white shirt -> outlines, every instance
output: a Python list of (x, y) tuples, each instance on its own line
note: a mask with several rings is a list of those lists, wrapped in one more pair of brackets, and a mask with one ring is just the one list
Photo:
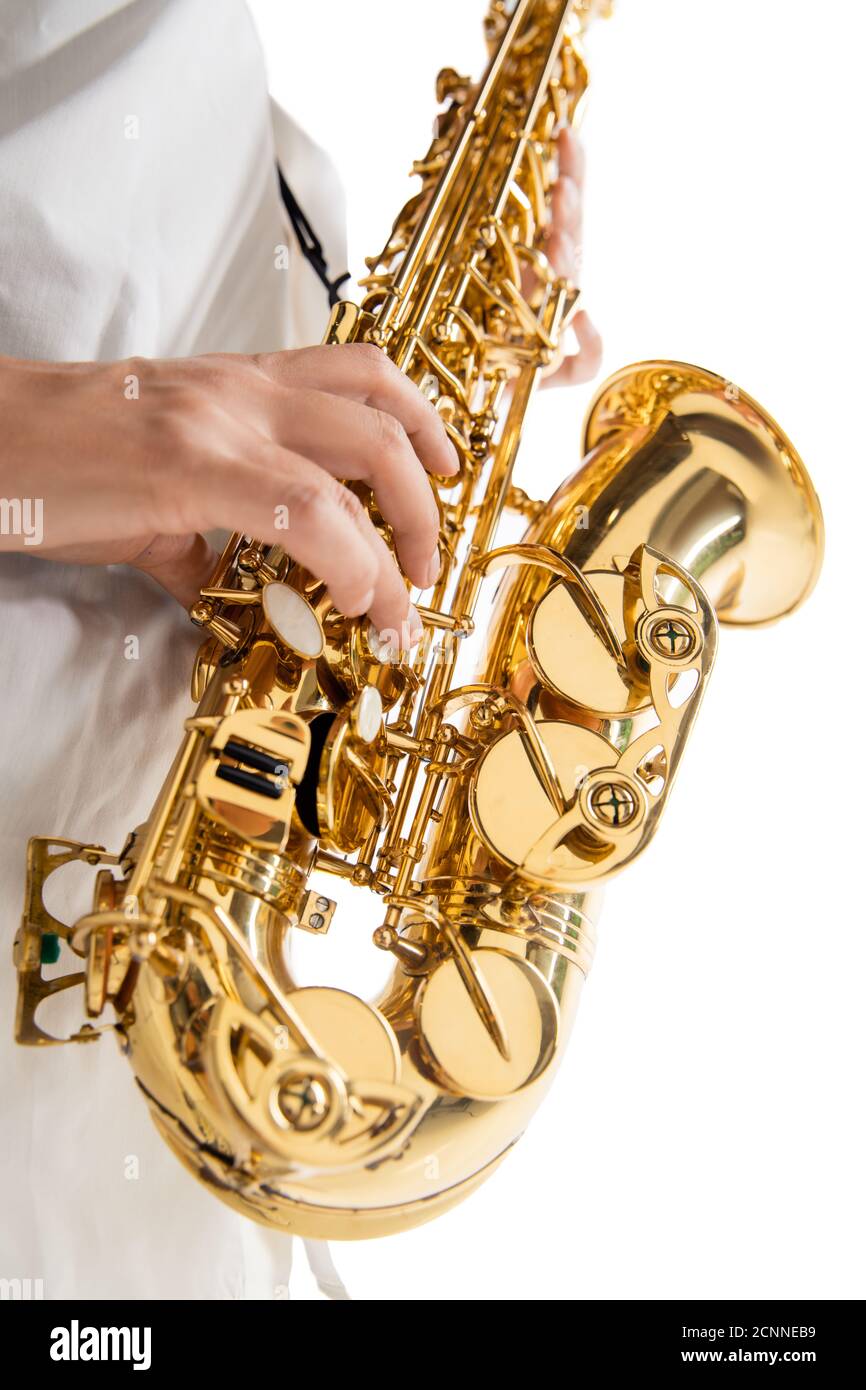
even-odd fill
[[(262, 53), (242, 0), (0, 0), (0, 179), (5, 207), (0, 227), (0, 353), (20, 357), (73, 360), (264, 350), (320, 341), (328, 315), (326, 293), (298, 252), (279, 201), (274, 154), (339, 269), (344, 269), (341, 198), (331, 168), (303, 133), (269, 103)], [(285, 1296), (292, 1242), (234, 1214), (192, 1180), (158, 1137), (112, 1035), (87, 1046), (23, 1049), (12, 1042), (15, 983), (10, 951), (23, 899), (25, 846), (31, 834), (55, 834), (119, 849), (128, 830), (146, 818), (181, 735), (197, 635), (180, 608), (147, 578), (129, 569), (56, 565), (28, 553), (0, 558), (2, 618), (0, 871), (4, 942), (0, 966), (3, 1141), (0, 1150), (3, 1277), (43, 1280), (44, 1297), (267, 1298)], [(88, 908), (93, 872), (77, 865), (58, 874), (47, 895), (52, 911), (69, 921)], [(50, 1031), (75, 1029), (84, 1018), (79, 990), (46, 1004), (39, 1022)], [(289, 270), (277, 251), (290, 245)]]

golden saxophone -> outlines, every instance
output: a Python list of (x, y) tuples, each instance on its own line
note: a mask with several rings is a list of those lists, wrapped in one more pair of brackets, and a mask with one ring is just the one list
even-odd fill
[[(267, 1225), (318, 1237), (358, 1238), (404, 1230), (449, 1208), (484, 1180), (520, 1135), (553, 1079), (592, 958), (598, 886), (646, 848), (661, 815), (715, 656), (718, 622), (761, 624), (791, 611), (810, 591), (821, 563), (822, 525), (818, 499), (796, 450), (767, 413), (728, 381), (693, 366), (657, 360), (622, 369), (600, 388), (585, 425), (586, 460), (546, 504), (533, 502), (511, 484), (524, 415), (542, 376), (556, 366), (579, 291), (552, 271), (544, 250), (558, 131), (578, 120), (588, 79), (580, 42), (594, 6), (586, 0), (493, 0), (486, 21), (490, 65), (478, 83), (444, 70), (436, 94), (444, 106), (428, 155), (415, 166), (422, 188), (398, 216), (382, 254), (372, 260), (363, 303), (336, 306), (326, 341), (376, 344), (433, 400), (462, 461), (456, 478), (431, 480), (441, 511), (441, 578), (417, 603), (426, 634), (418, 650), (393, 660), (367, 622), (336, 612), (323, 585), (276, 546), (235, 534), (190, 616), (205, 631), (191, 683), (198, 706), (154, 809), (115, 857), (98, 846), (48, 838), (30, 841), (27, 899), (16, 947), (19, 1042), (52, 1043), (35, 1018), (44, 997), (81, 984), (89, 1020), (113, 1004), (117, 1035), (164, 1140), (192, 1173), (234, 1208)], [(382, 899), (374, 944), (394, 957), (390, 982), (374, 1004), (340, 988), (297, 984), (288, 955), (293, 931), (327, 932), (337, 879)], [(68, 927), (45, 909), (43, 881), (72, 859), (99, 866), (93, 912)], [(499, 578), (483, 653), (464, 671), (468, 643), (495, 575)], [(506, 512), (521, 512), (529, 526), (519, 543), (496, 543)], [(82, 962), (75, 974), (46, 978), (62, 942)], [(362, 493), (373, 520), (389, 538), (372, 496)], [(99, 1036), (88, 1021), (73, 1040)]]

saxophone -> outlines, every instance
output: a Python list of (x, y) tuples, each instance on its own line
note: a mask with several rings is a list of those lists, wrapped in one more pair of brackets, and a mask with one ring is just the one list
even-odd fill
[[(322, 584), (274, 544), (236, 533), (190, 615), (204, 632), (191, 681), (196, 710), (151, 815), (115, 856), (96, 845), (41, 837), (29, 842), (27, 899), (16, 947), (19, 1043), (88, 1042), (113, 1029), (164, 1140), (190, 1172), (230, 1206), (266, 1225), (320, 1238), (357, 1238), (403, 1231), (450, 1208), (486, 1179), (521, 1134), (555, 1076), (592, 957), (600, 885), (645, 850), (660, 820), (715, 657), (718, 623), (761, 624), (792, 611), (810, 591), (821, 563), (820, 504), (796, 450), (763, 408), (729, 381), (683, 362), (651, 361), (622, 369), (600, 388), (585, 425), (585, 461), (547, 503), (533, 501), (511, 483), (524, 417), (541, 377), (556, 368), (579, 292), (544, 256), (558, 131), (579, 119), (589, 78), (580, 46), (594, 0), (492, 0), (485, 23), (490, 65), (477, 83), (447, 68), (438, 78), (440, 113), (428, 154), (414, 166), (421, 189), (398, 215), (383, 252), (370, 261), (362, 304), (337, 303), (325, 341), (371, 343), (389, 356), (435, 405), (461, 458), (458, 476), (431, 480), (440, 510), (441, 577), (417, 603), (425, 634), (417, 650), (396, 653), (366, 621), (337, 612)], [(389, 983), (374, 1003), (344, 989), (299, 983), (289, 955), (294, 932), (327, 933), (340, 891), (382, 901), (372, 942), (391, 959)], [(76, 859), (98, 867), (93, 911), (69, 927), (46, 910), (42, 888), (49, 874)], [(45, 996), (81, 986), (87, 1020), (69, 1040), (49, 1036), (35, 1017)], [(74, 974), (46, 976), (62, 948), (79, 958)], [(522, 540), (502, 540), (500, 523), (511, 513), (522, 519)], [(371, 494), (357, 486), (373, 522), (389, 537)], [(466, 641), (490, 611), (481, 655)], [(93, 1023), (111, 1004), (116, 1023)]]

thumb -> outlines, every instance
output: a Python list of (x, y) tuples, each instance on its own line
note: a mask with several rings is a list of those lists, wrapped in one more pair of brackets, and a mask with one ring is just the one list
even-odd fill
[(184, 606), (188, 607), (197, 600), (201, 587), (207, 585), (218, 560), (218, 554), (202, 534), (182, 536), (158, 535), (137, 555), (129, 562), (133, 567), (149, 575)]

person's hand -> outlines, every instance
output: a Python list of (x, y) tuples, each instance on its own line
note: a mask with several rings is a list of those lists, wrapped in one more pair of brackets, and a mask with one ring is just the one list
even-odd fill
[[(380, 510), (393, 529), (400, 564), (411, 581), (423, 590), (438, 574), (439, 515), (425, 472), (450, 476), (458, 470), (458, 458), (436, 410), (378, 348), (367, 345), (324, 346), (255, 356), (214, 355), (174, 360), (131, 359), (114, 363), (59, 364), (0, 358), (0, 494), (7, 500), (41, 502), (42, 535), (35, 553), (49, 559), (95, 564), (128, 563), (146, 572), (187, 605), (210, 578), (216, 557), (202, 534), (217, 527), (238, 530), (279, 546), (326, 583), (335, 605), (347, 615), (369, 614), (375, 627), (418, 636), (421, 628), (395, 560), (356, 496), (337, 480), (362, 480), (373, 488)], [(25, 550), (28, 538), (2, 526), (0, 549)]]
[[(579, 284), (582, 247), (582, 208), (584, 177), (584, 155), (576, 131), (568, 129), (561, 133), (558, 142), (559, 175), (552, 194), (552, 221), (545, 240), (544, 250), (557, 273)], [(569, 385), (590, 381), (599, 370), (602, 354), (602, 342), (599, 334), (586, 312), (579, 311), (572, 322), (577, 350), (566, 355), (559, 368), (544, 379), (543, 385)]]

